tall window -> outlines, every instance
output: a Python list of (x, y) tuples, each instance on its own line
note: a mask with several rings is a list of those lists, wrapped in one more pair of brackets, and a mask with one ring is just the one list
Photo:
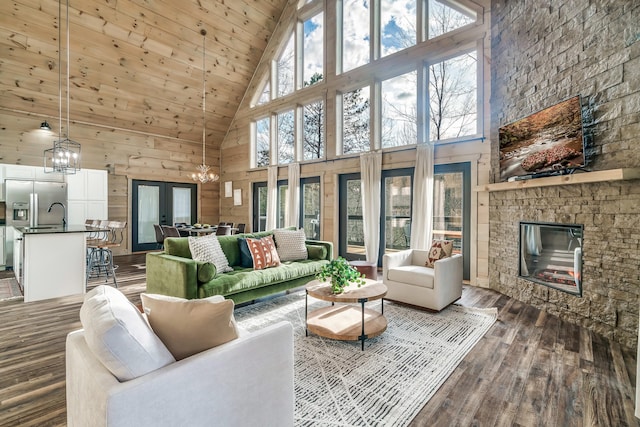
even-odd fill
[(314, 84), (321, 80), (324, 73), (324, 14), (320, 13), (303, 22), (303, 80), (305, 86)]
[(429, 66), (429, 107), (430, 137), (432, 141), (457, 138), (477, 134), (477, 54), (475, 50)]
[(361, 180), (360, 173), (355, 174), (340, 175), (339, 186), (340, 190), (339, 196), (340, 200), (339, 205), (340, 209), (339, 214), (340, 221), (339, 226), (340, 231), (339, 250), (339, 254), (347, 259), (364, 259), (366, 254), (364, 244), (363, 212), (362, 205)]
[[(478, 21), (485, 11), (475, 3), (461, 0), (335, 0), (336, 20), (327, 21), (324, 8), (335, 3), (323, 0), (298, 1), (290, 37), (286, 37), (270, 72), (278, 74), (267, 80), (254, 94), (256, 117), (273, 114), (272, 127), (292, 123), (296, 132), (284, 134), (272, 131), (283, 144), (273, 142), (270, 164), (285, 164), (295, 161), (306, 161), (355, 154), (381, 148), (387, 150), (416, 144), (425, 140), (450, 143), (482, 137), (482, 85), (478, 85), (484, 65), (480, 60), (482, 47), (480, 41), (484, 36), (474, 29), (483, 23)], [(326, 44), (324, 34), (336, 44), (335, 73), (325, 73), (324, 62)], [(298, 91), (303, 91), (289, 102), (275, 99)], [(333, 112), (335, 107), (336, 120), (326, 120), (327, 110)], [(286, 116), (281, 116), (282, 109), (294, 112)], [(335, 152), (327, 153), (326, 146), (335, 147)], [(325, 97), (334, 92), (336, 97), (330, 100)], [(324, 141), (330, 134), (336, 141)], [(388, 55), (393, 55), (393, 63), (389, 62)], [(252, 148), (260, 142), (254, 139)]]
[(303, 115), (303, 160), (309, 160), (324, 158), (325, 139), (324, 126), (324, 101), (317, 101), (308, 104), (302, 107)]
[(286, 226), (285, 221), (286, 217), (287, 207), (289, 203), (288, 190), (288, 180), (279, 180), (277, 186), (277, 219), (276, 223), (278, 228), (282, 228)]
[(261, 231), (266, 231), (267, 202), (268, 189), (267, 182), (257, 182), (253, 184), (253, 226), (252, 231), (256, 232)]
[(255, 122), (255, 139), (256, 143), (255, 148), (255, 167), (264, 167), (269, 165), (270, 161), (270, 118), (266, 117)]
[(355, 68), (369, 63), (370, 59), (370, 43), (371, 37), (368, 24), (370, 19), (370, 2), (361, 0), (343, 0), (342, 5), (342, 63), (342, 72), (346, 72)]
[(278, 164), (287, 164), (295, 161), (295, 142), (294, 137), (295, 133), (294, 112), (291, 110), (277, 114), (277, 132), (278, 140), (277, 138), (278, 150)]
[(370, 105), (369, 86), (343, 94), (341, 97), (342, 117), (342, 154), (347, 154), (363, 152), (370, 150)]
[(416, 93), (417, 79), (417, 72), (413, 71), (381, 82), (381, 145), (383, 148), (413, 144), (417, 144), (417, 97)]
[(294, 49), (295, 45), (294, 40), (294, 34), (291, 35), (287, 43), (276, 64), (277, 92), (278, 97), (290, 94), (294, 91), (295, 83), (295, 53)]
[(447, 33), (463, 26), (474, 22), (476, 18), (474, 13), (449, 1), (429, 0), (429, 17), (427, 25), (428, 32), (427, 33), (429, 38), (434, 38)]
[(410, 47), (416, 45), (416, 22), (417, 18), (416, 9), (416, 0), (399, 0), (394, 1), (380, 1), (381, 8), (380, 17), (381, 22), (380, 27), (381, 56), (385, 56)]
[(311, 177), (309, 178), (301, 178), (300, 183), (301, 196), (300, 199), (300, 215), (301, 227), (304, 229), (306, 237), (309, 239), (319, 240), (321, 235), (321, 223), (320, 210), (321, 198), (320, 177)]

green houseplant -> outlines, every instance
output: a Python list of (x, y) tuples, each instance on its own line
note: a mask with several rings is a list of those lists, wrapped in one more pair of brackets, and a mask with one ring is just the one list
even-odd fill
[(355, 283), (359, 287), (365, 284), (364, 276), (351, 266), (348, 263), (344, 258), (339, 257), (336, 259), (331, 261), (323, 266), (320, 272), (316, 274), (316, 278), (322, 281), (326, 281), (330, 279), (332, 291), (335, 294), (339, 294), (343, 292), (345, 287)]

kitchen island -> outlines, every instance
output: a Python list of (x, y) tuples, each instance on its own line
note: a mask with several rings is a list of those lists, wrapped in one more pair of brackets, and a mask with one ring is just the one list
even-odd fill
[(85, 284), (86, 276), (86, 242), (85, 233), (90, 232), (92, 228), (82, 225), (61, 226), (15, 227), (16, 236), (14, 251), (14, 270), (18, 281), (23, 290), (25, 302), (29, 302), (77, 294), (83, 294), (86, 288)]

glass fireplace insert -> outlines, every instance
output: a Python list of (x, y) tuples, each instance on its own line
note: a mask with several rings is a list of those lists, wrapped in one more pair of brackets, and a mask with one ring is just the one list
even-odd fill
[(578, 296), (582, 296), (582, 261), (583, 225), (534, 222), (520, 221), (519, 240), (520, 255), (519, 266), (519, 277), (537, 283)]

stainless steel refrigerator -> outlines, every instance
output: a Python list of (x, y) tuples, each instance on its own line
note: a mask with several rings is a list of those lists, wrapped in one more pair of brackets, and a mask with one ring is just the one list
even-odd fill
[(66, 207), (67, 199), (67, 184), (58, 182), (46, 182), (26, 180), (10, 180), (5, 180), (6, 222), (5, 245), (6, 267), (13, 267), (14, 237), (14, 227), (62, 226), (66, 208), (58, 205), (52, 206), (49, 213), (49, 207), (56, 202), (63, 203)]

